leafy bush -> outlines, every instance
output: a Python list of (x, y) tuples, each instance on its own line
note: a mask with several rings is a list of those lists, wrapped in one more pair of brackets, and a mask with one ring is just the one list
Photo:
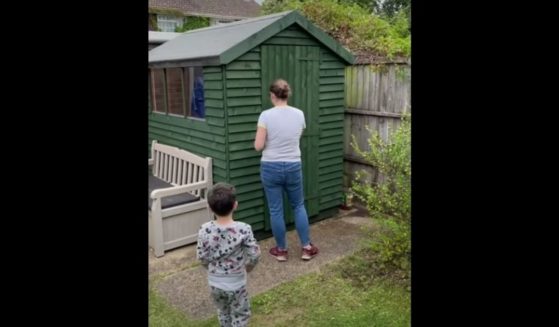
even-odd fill
[(375, 183), (365, 182), (364, 171), (358, 172), (352, 186), (355, 195), (366, 205), (370, 215), (378, 220), (380, 227), (374, 234), (371, 246), (378, 253), (381, 264), (390, 264), (407, 271), (410, 267), (411, 251), (411, 123), (410, 117), (404, 117), (399, 128), (389, 136), (389, 141), (385, 142), (377, 132), (371, 132), (368, 142), (370, 150), (360, 150), (353, 135), (351, 145), (360, 156), (376, 168), (380, 176)]
[(180, 33), (195, 29), (206, 27), (210, 26), (210, 19), (206, 17), (200, 17), (190, 16), (192, 17), (188, 17), (186, 22), (181, 26), (176, 28), (175, 31)]
[(298, 10), (311, 21), (320, 27), (354, 52), (366, 51), (389, 58), (396, 56), (409, 56), (411, 52), (411, 36), (409, 30), (408, 18), (404, 12), (395, 15), (389, 18), (382, 18), (376, 14), (372, 14), (366, 9), (354, 3), (341, 3), (336, 0), (266, 0), (262, 7), (262, 13), (268, 14), (291, 10)]

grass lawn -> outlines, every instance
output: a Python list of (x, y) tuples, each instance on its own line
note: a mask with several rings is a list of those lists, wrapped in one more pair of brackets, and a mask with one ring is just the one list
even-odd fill
[[(390, 327), (411, 326), (411, 295), (409, 289), (409, 279), (398, 278), (398, 273), (372, 279), (373, 271), (369, 263), (367, 252), (361, 251), (325, 267), (318, 273), (309, 274), (274, 288), (251, 299), (253, 313), (249, 325), (254, 327), (281, 326), (359, 326), (368, 327), (375, 326)], [(219, 326), (216, 317), (201, 321), (189, 320), (185, 315), (168, 305), (154, 290), (150, 287), (149, 302), (149, 327), (184, 327)]]

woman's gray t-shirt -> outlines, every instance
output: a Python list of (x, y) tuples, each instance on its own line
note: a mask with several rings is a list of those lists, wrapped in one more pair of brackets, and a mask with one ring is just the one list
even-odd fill
[(299, 109), (289, 106), (283, 107), (276, 107), (263, 111), (260, 115), (258, 122), (258, 126), (267, 129), (267, 135), (265, 145), (262, 155), (261, 161), (274, 161), (297, 162), (301, 161), (301, 155), (299, 145), (300, 138), (305, 127), (306, 127), (304, 113)]

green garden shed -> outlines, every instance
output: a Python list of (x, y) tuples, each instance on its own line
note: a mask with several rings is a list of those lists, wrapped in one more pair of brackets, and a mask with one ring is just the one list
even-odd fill
[[(152, 140), (187, 150), (195, 154), (213, 159), (213, 182), (231, 182), (237, 189), (239, 207), (235, 215), (236, 219), (251, 224), (256, 234), (269, 233), (270, 227), (265, 198), (259, 175), (260, 153), (254, 150), (253, 145), (259, 113), (273, 106), (269, 99), (269, 86), (276, 78), (283, 78), (290, 83), (292, 90), (289, 104), (304, 111), (307, 125), (301, 141), (306, 206), (311, 222), (333, 215), (342, 201), (343, 190), (344, 96), (345, 66), (353, 63), (354, 57), (340, 44), (296, 11), (290, 11), (191, 31), (176, 37), (149, 52), (149, 131), (148, 150)], [(289, 206), (284, 206), (288, 223), (294, 222)]]

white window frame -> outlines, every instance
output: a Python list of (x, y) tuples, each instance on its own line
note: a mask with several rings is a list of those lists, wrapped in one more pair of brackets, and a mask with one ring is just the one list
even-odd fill
[(158, 14), (157, 17), (157, 25), (159, 30), (163, 32), (175, 32), (175, 29), (183, 25), (184, 19), (183, 17), (172, 16), (168, 15), (162, 15)]

